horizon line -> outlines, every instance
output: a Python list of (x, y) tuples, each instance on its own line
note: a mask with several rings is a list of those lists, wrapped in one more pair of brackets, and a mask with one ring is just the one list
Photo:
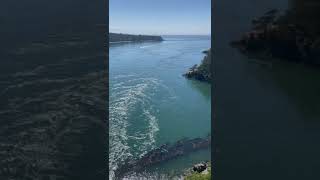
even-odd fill
[(155, 36), (211, 36), (211, 34), (142, 34), (138, 33), (140, 34), (135, 33), (131, 33), (117, 32), (108, 32), (111, 33), (120, 34), (135, 35), (144, 35), (148, 36), (146, 35)]

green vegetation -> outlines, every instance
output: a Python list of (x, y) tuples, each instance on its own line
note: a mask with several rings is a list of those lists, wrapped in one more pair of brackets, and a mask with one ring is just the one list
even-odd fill
[(195, 65), (191, 68), (190, 68), (188, 72), (183, 75), (188, 78), (193, 78), (197, 80), (208, 82), (210, 83), (212, 79), (211, 64), (212, 60), (211, 53), (211, 49), (210, 48), (209, 50), (202, 52), (206, 54), (206, 55), (202, 61), (200, 65)]
[(204, 51), (204, 52), (206, 55), (199, 66), (198, 66), (197, 70), (198, 68), (199, 73), (200, 73), (204, 76), (207, 81), (211, 81), (212, 76), (211, 69), (211, 50), (207, 50), (209, 51)]

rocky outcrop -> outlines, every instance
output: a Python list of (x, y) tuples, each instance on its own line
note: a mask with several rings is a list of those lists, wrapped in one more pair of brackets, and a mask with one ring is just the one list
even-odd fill
[(211, 50), (212, 49), (205, 51), (202, 52), (206, 54), (206, 55), (202, 61), (200, 65), (195, 64), (195, 65), (190, 68), (189, 71), (184, 74), (185, 77), (187, 78), (194, 79), (202, 81), (209, 82), (210, 83), (212, 79), (211, 65), (212, 61)]
[(143, 35), (135, 35), (116, 33), (109, 33), (109, 42), (124, 42), (128, 41), (133, 42), (152, 41), (163, 41), (162, 37), (161, 36)]
[(205, 138), (203, 138), (185, 139), (177, 141), (176, 143), (171, 145), (169, 144), (165, 144), (157, 148), (150, 151), (142, 157), (138, 159), (134, 160), (129, 160), (116, 170), (116, 177), (121, 177), (125, 175), (126, 173), (131, 172), (138, 172), (143, 170), (147, 167), (174, 159), (180, 156), (203, 149), (209, 148), (211, 145), (211, 137), (209, 136)]
[(208, 168), (208, 164), (206, 163), (197, 163), (199, 164), (195, 164), (193, 167), (193, 171), (200, 173), (204, 171)]
[(182, 179), (189, 180), (211, 180), (211, 173), (212, 175), (211, 168), (211, 163), (209, 162), (200, 162), (202, 163), (195, 164), (192, 169), (188, 169), (184, 174)]
[[(262, 17), (254, 19), (252, 22), (252, 30), (246, 33), (238, 40), (231, 43), (232, 46), (237, 48), (247, 55), (253, 55), (262, 58), (266, 58), (281, 59), (293, 62), (301, 62), (307, 64), (320, 65), (320, 41), (319, 26), (316, 24), (312, 30), (298, 20), (298, 15), (291, 11), (284, 13), (282, 13), (277, 10), (271, 10), (263, 15)], [(303, 17), (300, 14), (299, 17)], [(308, 22), (308, 19), (304, 20)]]

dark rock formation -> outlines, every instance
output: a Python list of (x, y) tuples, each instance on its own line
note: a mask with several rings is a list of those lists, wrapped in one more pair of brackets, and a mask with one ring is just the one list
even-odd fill
[(205, 51), (202, 52), (206, 54), (206, 55), (202, 61), (200, 65), (195, 65), (189, 69), (190, 70), (183, 75), (187, 78), (191, 78), (202, 81), (208, 82), (210, 83), (212, 79), (211, 65), (212, 61), (211, 50), (212, 49)]
[(176, 142), (176, 143), (171, 145), (169, 144), (165, 144), (161, 146), (158, 148), (152, 150), (139, 159), (133, 160), (129, 160), (116, 170), (116, 177), (121, 177), (125, 175), (126, 173), (131, 172), (138, 172), (143, 170), (147, 167), (174, 159), (180, 156), (203, 149), (210, 148), (211, 144), (211, 140), (210, 136), (209, 136), (205, 138), (185, 139), (181, 140)]
[(200, 164), (195, 164), (193, 167), (193, 171), (200, 173), (207, 169), (208, 165), (205, 163), (198, 163)]
[(109, 42), (123, 42), (127, 41), (134, 42), (151, 41), (163, 41), (162, 37), (160, 36), (142, 35), (135, 35), (125, 34), (109, 33)]
[[(313, 28), (309, 28), (312, 24), (307, 17), (303, 22), (300, 18), (305, 16), (301, 12), (298, 14), (294, 11), (288, 11), (282, 14), (276, 10), (271, 10), (261, 17), (252, 21), (253, 27), (251, 31), (243, 35), (243, 37), (239, 40), (231, 43), (232, 46), (240, 49), (244, 53), (248, 55), (252, 55), (267, 59), (274, 58), (295, 62), (301, 62), (307, 64), (320, 65), (320, 27), (318, 22), (313, 24)], [(320, 17), (318, 13), (313, 15)]]

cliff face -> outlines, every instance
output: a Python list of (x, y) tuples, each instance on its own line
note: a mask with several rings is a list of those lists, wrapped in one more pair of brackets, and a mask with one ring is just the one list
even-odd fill
[(208, 49), (210, 50), (204, 52), (206, 55), (202, 61), (200, 65), (194, 65), (194, 66), (190, 68), (188, 72), (183, 75), (188, 78), (193, 78), (198, 80), (207, 82), (211, 82), (212, 78), (211, 64), (212, 62), (211, 49)]
[(136, 42), (147, 41), (163, 41), (162, 37), (160, 36), (143, 35), (135, 35), (125, 34), (109, 33), (109, 42), (113, 42), (130, 41)]

